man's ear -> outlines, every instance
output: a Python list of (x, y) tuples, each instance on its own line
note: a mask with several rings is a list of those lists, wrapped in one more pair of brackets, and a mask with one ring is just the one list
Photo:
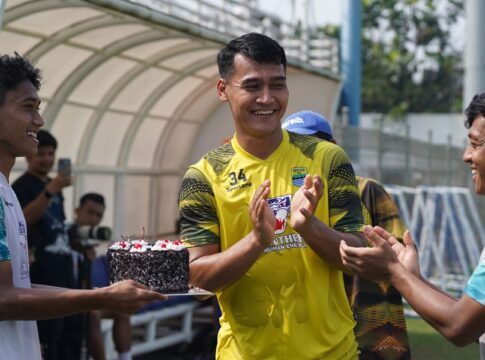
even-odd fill
[(227, 89), (225, 80), (221, 78), (221, 79), (218, 80), (217, 85), (217, 90), (218, 96), (221, 101), (227, 101), (228, 99), (226, 93), (226, 91)]

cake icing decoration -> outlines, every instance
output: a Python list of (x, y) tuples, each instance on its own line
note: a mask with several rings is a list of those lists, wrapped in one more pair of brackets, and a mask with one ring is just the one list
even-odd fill
[(115, 250), (129, 250), (131, 246), (132, 245), (128, 242), (123, 240), (121, 241), (116, 242), (108, 248)]
[(143, 240), (133, 240), (131, 243), (130, 253), (131, 252), (146, 252), (148, 249), (148, 243)]

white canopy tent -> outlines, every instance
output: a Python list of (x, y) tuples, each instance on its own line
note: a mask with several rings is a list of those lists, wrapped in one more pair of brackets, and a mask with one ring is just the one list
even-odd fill
[[(71, 217), (78, 198), (85, 192), (96, 191), (106, 196), (107, 210), (103, 224), (114, 228), (114, 236), (142, 233), (143, 226), (149, 234), (172, 233), (178, 215), (177, 198), (181, 179), (188, 165), (232, 135), (234, 130), (228, 106), (217, 99), (215, 87), (218, 76), (215, 59), (218, 50), (233, 36), (127, 1), (115, 0), (7, 0), (0, 35), (0, 54), (18, 52), (32, 60), (43, 70), (44, 82), (40, 93), (43, 103), (41, 107), (46, 126), (59, 140), (58, 157), (72, 158), (75, 178), (74, 186), (65, 192), (67, 216)], [(290, 60), (288, 71), (290, 98), (288, 113), (304, 109), (314, 109), (333, 119), (340, 86), (338, 74), (312, 67), (298, 60)], [(13, 179), (25, 170), (25, 161), (20, 159), (14, 168)]]

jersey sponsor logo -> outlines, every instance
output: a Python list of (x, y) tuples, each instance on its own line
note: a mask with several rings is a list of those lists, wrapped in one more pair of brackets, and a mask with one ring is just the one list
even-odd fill
[(30, 277), (29, 268), (29, 267), (28, 263), (22, 263), (21, 266), (20, 271), (20, 275), (21, 279), (25, 279)]
[(304, 124), (304, 120), (300, 117), (296, 117), (294, 118), (293, 118), (284, 123), (282, 126), (283, 129), (286, 129), (288, 126), (296, 124)]
[(288, 249), (301, 248), (305, 248), (306, 245), (302, 237), (297, 233), (292, 234), (284, 235), (276, 237), (275, 238), (270, 246), (263, 251), (266, 253)]
[(22, 222), (18, 222), (18, 229), (19, 235), (25, 235), (26, 233), (26, 227), (24, 223)]
[(11, 202), (9, 202), (5, 200), (4, 201), (5, 206), (9, 206), (12, 207), (15, 205)]
[(242, 167), (238, 171), (234, 171), (229, 173), (228, 175), (229, 185), (226, 189), (227, 192), (230, 192), (239, 189), (247, 188), (251, 186), (252, 186), (252, 184), (247, 178)]
[(275, 234), (279, 234), (283, 233), (286, 229), (288, 217), (290, 212), (291, 199), (291, 195), (286, 195), (284, 196), (268, 199), (267, 202), (270, 207), (273, 211), (276, 218), (276, 223)]
[[(28, 244), (25, 234), (24, 236), (19, 236), (18, 241), (19, 239), (19, 244), (21, 249), (20, 254), (20, 277), (23, 281), (23, 279), (27, 279), (30, 277), (29, 270), (29, 265), (28, 261), (29, 257)], [(25, 224), (19, 222), (19, 227), (21, 223), (25, 229)]]
[(303, 185), (305, 176), (309, 173), (306, 167), (295, 167), (291, 169), (291, 172), (292, 184), (297, 187), (301, 187)]

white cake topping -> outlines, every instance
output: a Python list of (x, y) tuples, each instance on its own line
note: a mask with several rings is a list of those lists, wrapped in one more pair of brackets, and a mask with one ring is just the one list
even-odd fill
[(172, 243), (168, 240), (159, 240), (152, 246), (151, 250), (154, 251), (163, 251), (170, 250), (170, 243)]
[(177, 240), (173, 242), (172, 241), (173, 250), (181, 250), (185, 248), (185, 247), (182, 242), (181, 240)]
[(131, 246), (132, 245), (128, 242), (123, 240), (121, 241), (116, 242), (108, 248), (115, 250), (129, 250)]
[(146, 252), (148, 248), (147, 247), (148, 243), (143, 240), (133, 240), (131, 243), (130, 253), (131, 252)]
[(185, 247), (184, 246), (180, 240), (177, 240), (173, 242), (169, 240), (165, 239), (163, 240), (158, 240), (152, 248), (151, 250), (154, 251), (161, 251), (174, 250), (178, 251), (183, 249)]

